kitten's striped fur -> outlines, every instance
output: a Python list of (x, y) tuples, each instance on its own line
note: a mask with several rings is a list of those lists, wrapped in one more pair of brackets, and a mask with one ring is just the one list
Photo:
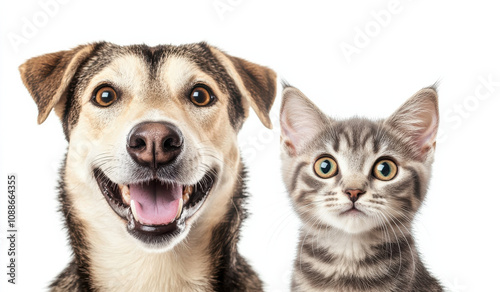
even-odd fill
[[(303, 223), (301, 230), (292, 280), (292, 291), (442, 291), (441, 285), (426, 269), (419, 257), (411, 232), (413, 219), (425, 197), (430, 178), (438, 121), (437, 94), (435, 88), (425, 88), (418, 92), (390, 117), (386, 120), (372, 121), (358, 117), (340, 121), (327, 117), (308, 99), (299, 90), (287, 86), (284, 90), (280, 119), (282, 130), (282, 168), (283, 178), (294, 207)], [(338, 164), (338, 174), (330, 178), (321, 178), (316, 174), (313, 166), (317, 158), (329, 154)], [(384, 181), (375, 178), (373, 168), (377, 161), (388, 158), (397, 164), (397, 174), (392, 180)], [(353, 202), (351, 190), (359, 190)]]

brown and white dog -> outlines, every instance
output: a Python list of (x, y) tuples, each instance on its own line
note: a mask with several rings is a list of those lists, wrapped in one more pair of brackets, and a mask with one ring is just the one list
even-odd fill
[(270, 129), (269, 112), (276, 94), (276, 75), (272, 70), (229, 55), (205, 43), (176, 46), (169, 45), (153, 47), (144, 45), (120, 46), (103, 41), (33, 58), (20, 66), (21, 77), (39, 108), (38, 122), (42, 123), (53, 108), (61, 120), (69, 145), (64, 165), (61, 170), (60, 201), (74, 255), (72, 261), (51, 285), (52, 291), (262, 291), (262, 281), (237, 251), (240, 226), (246, 216), (244, 182), (245, 173), (237, 145), (237, 134), (252, 107), (264, 125)]

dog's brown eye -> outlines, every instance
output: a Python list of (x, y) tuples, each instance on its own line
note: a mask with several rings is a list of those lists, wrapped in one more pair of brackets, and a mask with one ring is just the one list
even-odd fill
[(105, 86), (98, 89), (93, 98), (94, 103), (102, 107), (107, 107), (114, 103), (117, 99), (117, 94), (115, 90), (111, 87), (109, 86)]
[(204, 107), (202, 106), (207, 106), (212, 103), (215, 98), (214, 97), (205, 87), (200, 86), (193, 89), (190, 96), (190, 100), (197, 106)]

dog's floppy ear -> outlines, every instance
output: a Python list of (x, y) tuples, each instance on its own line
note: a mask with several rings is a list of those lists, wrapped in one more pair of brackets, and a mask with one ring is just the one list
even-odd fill
[(71, 50), (63, 51), (47, 54), (29, 59), (23, 64), (19, 68), (23, 82), (32, 96), (38, 107), (38, 123), (40, 124), (44, 122), (48, 116), (52, 108), (56, 107), (56, 112), (60, 118), (64, 111), (64, 106), (68, 87), (80, 65), (87, 59), (94, 49), (94, 44), (79, 46)]
[(266, 67), (258, 65), (237, 57), (228, 56), (240, 77), (247, 92), (247, 94), (243, 94), (247, 99), (261, 121), (267, 128), (272, 129), (272, 124), (269, 115), (272, 106), (276, 96), (276, 73), (272, 70)]
[(266, 67), (252, 63), (240, 58), (231, 56), (223, 52), (219, 51), (217, 53), (221, 53), (232, 65), (230, 69), (234, 68), (235, 74), (231, 74), (232, 69), (229, 72), (235, 80), (244, 98), (246, 98), (250, 105), (254, 110), (261, 121), (267, 128), (272, 129), (272, 124), (269, 115), (272, 106), (276, 96), (276, 73), (272, 70)]

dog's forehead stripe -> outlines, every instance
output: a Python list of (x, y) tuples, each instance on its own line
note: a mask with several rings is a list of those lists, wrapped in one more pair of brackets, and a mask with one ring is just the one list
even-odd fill
[(163, 86), (167, 87), (168, 92), (183, 92), (186, 86), (192, 86), (193, 79), (196, 79), (196, 71), (200, 72), (199, 71), (193, 62), (183, 57), (171, 56), (166, 59), (163, 65), (159, 70), (159, 76), (160, 80), (165, 81)]

